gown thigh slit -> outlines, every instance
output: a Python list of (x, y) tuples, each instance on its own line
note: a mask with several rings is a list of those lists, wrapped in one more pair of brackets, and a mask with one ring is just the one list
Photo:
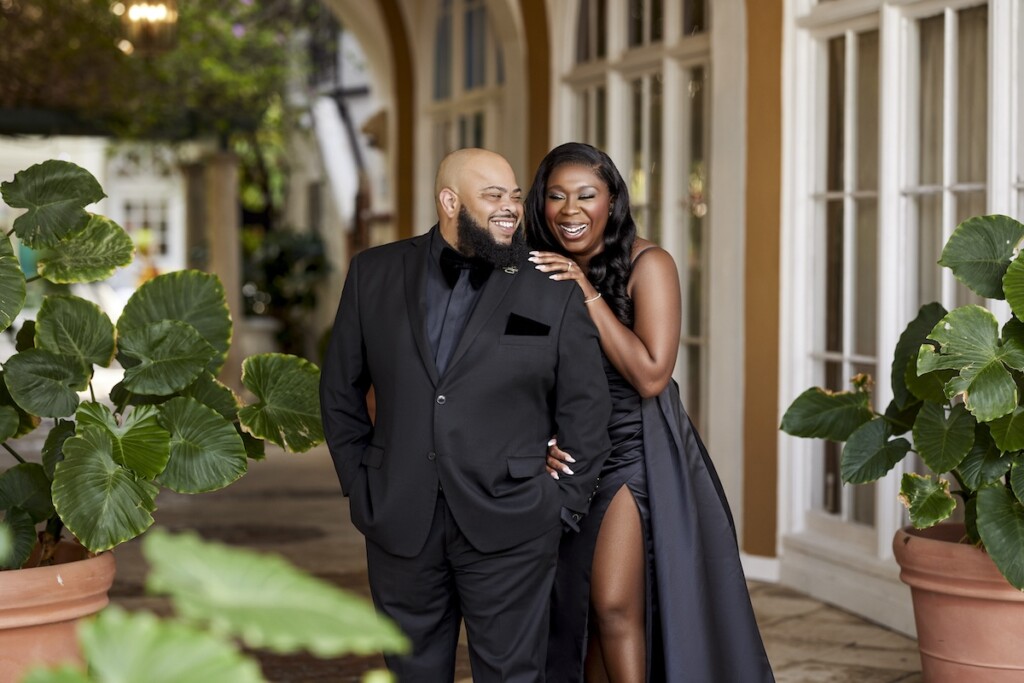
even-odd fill
[(643, 400), (605, 357), (605, 367), (613, 406), (609, 429), (613, 450), (602, 470), (588, 513), (581, 521), (579, 533), (563, 533), (553, 590), (546, 680), (556, 683), (583, 683), (591, 619), (591, 577), (598, 536), (611, 500), (625, 485), (636, 503), (642, 527), (645, 563), (645, 636), (648, 683), (762, 683), (775, 681), (755, 621), (741, 565), (731, 513), (709, 455), (685, 413), (674, 381), (657, 397)]

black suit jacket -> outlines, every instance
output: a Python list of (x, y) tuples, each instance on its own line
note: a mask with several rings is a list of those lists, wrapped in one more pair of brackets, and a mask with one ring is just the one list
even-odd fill
[[(323, 367), (320, 389), (324, 430), (344, 494), (350, 497), (351, 519), (360, 531), (391, 554), (412, 558), (421, 550), (427, 536), (440, 484), (456, 522), (469, 541), (483, 553), (508, 548), (545, 533), (560, 523), (563, 507), (576, 519), (587, 510), (603, 462), (611, 450), (607, 433), (610, 401), (596, 333), (575, 283), (553, 281), (524, 260), (515, 274), (496, 269), (486, 283), (444, 375), (439, 378), (426, 334), (424, 297), (430, 240), (430, 233), (365, 251), (352, 259)], [(575, 475), (555, 480), (545, 472), (546, 443), (556, 433), (561, 447), (576, 458)], [(365, 398), (371, 383), (375, 390), (376, 418), (371, 424)]]

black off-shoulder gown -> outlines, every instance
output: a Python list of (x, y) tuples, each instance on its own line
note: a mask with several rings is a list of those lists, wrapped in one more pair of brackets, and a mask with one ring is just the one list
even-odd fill
[(553, 596), (547, 679), (551, 683), (575, 683), (583, 681), (583, 665), (587, 642), (591, 569), (598, 532), (608, 505), (621, 486), (628, 486), (638, 507), (644, 530), (647, 565), (646, 598), (648, 661), (647, 680), (653, 683), (758, 683), (775, 681), (754, 617), (739, 556), (733, 521), (723, 489), (707, 452), (683, 407), (674, 381), (656, 398), (642, 399), (605, 358), (613, 409), (609, 430), (614, 450), (602, 471), (597, 490), (579, 533), (566, 533), (562, 540)]

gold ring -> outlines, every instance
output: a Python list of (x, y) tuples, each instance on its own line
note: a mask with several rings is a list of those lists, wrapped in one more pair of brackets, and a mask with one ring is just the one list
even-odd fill
[(567, 264), (566, 272), (568, 272), (572, 269), (573, 265), (573, 263), (572, 261), (568, 261)]

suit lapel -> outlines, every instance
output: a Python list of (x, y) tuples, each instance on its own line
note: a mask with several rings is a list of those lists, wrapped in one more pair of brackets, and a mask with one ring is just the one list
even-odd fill
[(498, 306), (515, 280), (517, 274), (508, 272), (500, 268), (495, 268), (494, 272), (490, 275), (478, 300), (457, 346), (447, 367), (447, 372), (451, 372), (454, 367), (472, 344), (474, 340), (497, 310)]
[(437, 371), (430, 345), (426, 335), (425, 313), (426, 309), (426, 274), (430, 252), (431, 235), (437, 226), (420, 239), (414, 241), (411, 249), (405, 255), (405, 283), (406, 305), (413, 336), (423, 363), (434, 385), (438, 383)]

